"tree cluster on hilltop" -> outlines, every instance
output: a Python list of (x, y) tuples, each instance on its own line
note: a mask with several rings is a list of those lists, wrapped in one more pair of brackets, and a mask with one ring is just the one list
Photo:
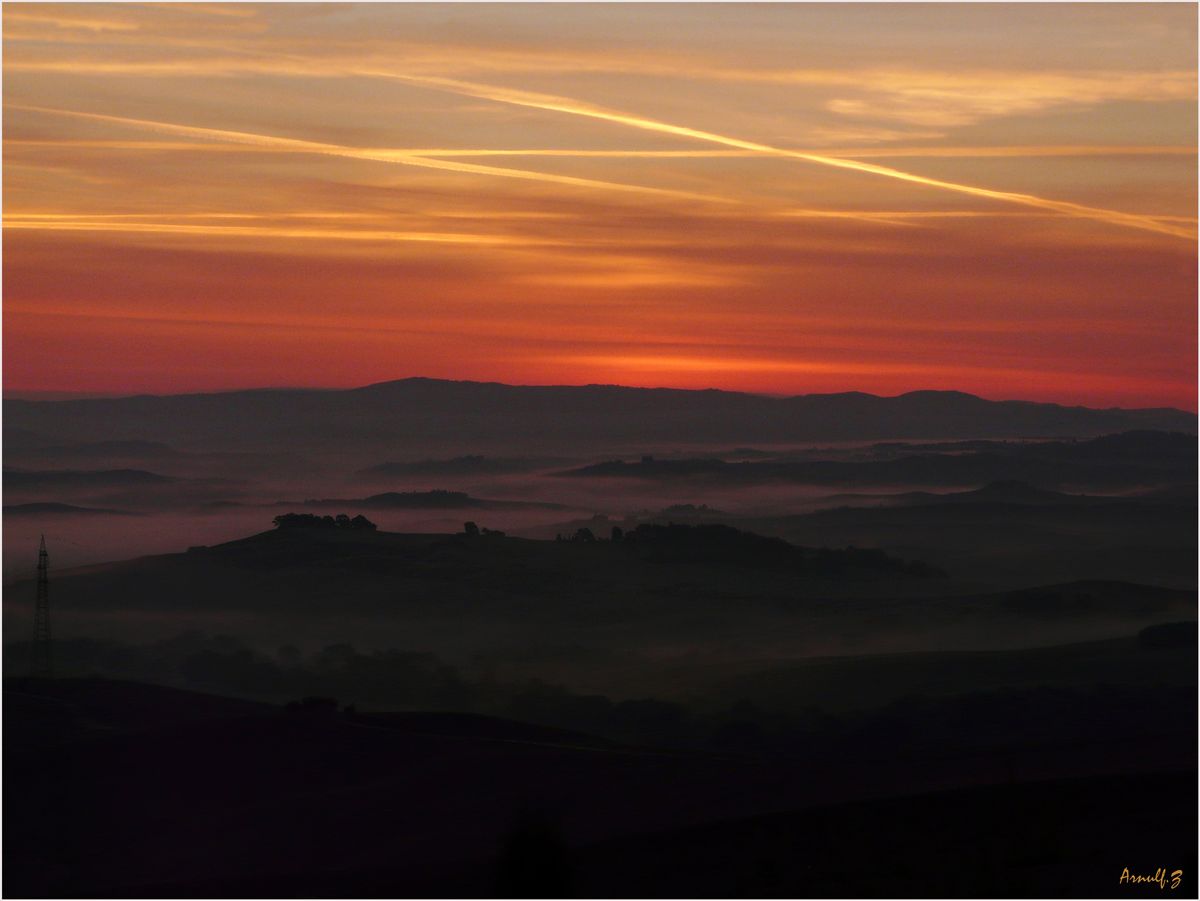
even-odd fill
[(360, 514), (352, 518), (345, 514), (340, 514), (336, 516), (301, 513), (289, 513), (274, 517), (273, 522), (277, 529), (338, 529), (375, 530), (378, 526)]

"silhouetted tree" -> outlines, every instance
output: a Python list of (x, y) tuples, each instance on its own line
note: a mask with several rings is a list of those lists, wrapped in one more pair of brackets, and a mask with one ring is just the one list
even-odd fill
[(584, 527), (577, 530), (572, 540), (576, 542), (595, 542), (595, 537), (593, 533), (589, 528)]
[(480, 531), (478, 525), (472, 521), (468, 521), (464, 523), (464, 531), (467, 536), (480, 536)]
[(611, 532), (611, 539), (614, 543), (618, 543), (622, 541), (624, 537), (624, 533), (620, 526), (613, 526)]
[(273, 522), (276, 527), (282, 529), (304, 528), (309, 529), (331, 529), (335, 528), (375, 530), (377, 525), (359, 514), (352, 519), (346, 514), (338, 514), (336, 518), (332, 516), (320, 516), (313, 514), (288, 513), (274, 517)]

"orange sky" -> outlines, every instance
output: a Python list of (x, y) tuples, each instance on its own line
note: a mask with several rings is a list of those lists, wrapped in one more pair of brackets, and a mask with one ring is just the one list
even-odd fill
[(4, 4), (4, 388), (10, 391), (172, 392), (272, 385), (348, 386), (414, 375), (527, 383), (663, 385), (793, 393), (858, 390), (889, 394), (924, 388), (1095, 405), (1196, 407), (1196, 16), (1191, 4), (660, 4), (274, 4)]

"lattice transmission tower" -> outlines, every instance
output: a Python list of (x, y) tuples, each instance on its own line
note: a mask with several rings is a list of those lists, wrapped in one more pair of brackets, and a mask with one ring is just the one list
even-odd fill
[(51, 628), (49, 610), (48, 583), (48, 557), (44, 535), (41, 538), (38, 556), (34, 631), (31, 675), (36, 678), (53, 678)]

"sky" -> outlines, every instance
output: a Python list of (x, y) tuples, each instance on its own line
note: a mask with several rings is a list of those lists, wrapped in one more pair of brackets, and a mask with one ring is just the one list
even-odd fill
[(626, 384), (793, 394), (855, 390), (890, 395), (923, 388), (1094, 406), (1197, 406), (1197, 27), (1193, 4), (3, 4), (3, 371), (5, 392), (171, 393), (278, 386), (346, 387), (411, 376), (534, 384)]

